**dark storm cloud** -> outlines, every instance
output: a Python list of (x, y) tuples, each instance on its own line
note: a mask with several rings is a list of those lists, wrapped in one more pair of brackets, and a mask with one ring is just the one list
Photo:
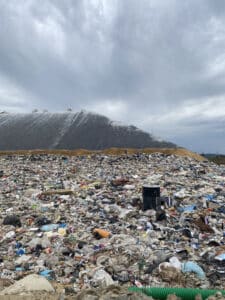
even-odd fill
[(193, 138), (192, 149), (208, 148), (209, 144), (202, 145), (201, 137), (208, 140), (214, 135), (215, 151), (225, 152), (225, 146), (220, 137), (224, 134), (225, 80), (225, 5), (223, 0), (214, 1), (206, 0), (193, 1), (166, 0), (101, 0), (83, 1), (39, 0), (8, 1), (0, 0), (0, 101), (2, 109), (18, 111), (29, 111), (33, 109), (64, 110), (70, 106), (76, 111), (82, 108), (99, 112), (114, 119), (134, 124), (148, 131), (188, 147), (187, 143)]

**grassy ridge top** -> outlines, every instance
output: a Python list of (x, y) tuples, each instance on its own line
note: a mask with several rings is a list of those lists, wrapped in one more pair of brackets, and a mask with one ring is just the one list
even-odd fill
[(205, 154), (201, 155), (203, 156), (207, 159), (217, 164), (221, 165), (225, 165), (225, 155), (219, 154)]
[(84, 149), (70, 150), (47, 150), (49, 149), (43, 150), (28, 150), (6, 151), (0, 151), (0, 155), (24, 155), (41, 154), (45, 154), (64, 155), (69, 156), (92, 155), (97, 154), (114, 155), (121, 155), (130, 154), (145, 153), (149, 154), (156, 153), (161, 153), (169, 155), (176, 155), (190, 157), (198, 160), (200, 161), (205, 160), (207, 159), (198, 154), (183, 148), (145, 148), (141, 149), (125, 148), (107, 148), (109, 149), (99, 150), (88, 150)]

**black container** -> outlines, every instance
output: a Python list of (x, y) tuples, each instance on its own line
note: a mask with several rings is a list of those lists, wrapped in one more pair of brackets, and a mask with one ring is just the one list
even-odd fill
[(143, 209), (144, 211), (150, 209), (158, 210), (160, 206), (160, 187), (158, 186), (144, 186), (142, 187), (143, 205)]

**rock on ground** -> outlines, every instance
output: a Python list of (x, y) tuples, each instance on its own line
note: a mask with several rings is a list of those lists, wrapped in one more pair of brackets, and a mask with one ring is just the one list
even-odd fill
[(48, 280), (41, 276), (35, 274), (31, 274), (16, 282), (12, 285), (6, 288), (0, 292), (0, 296), (4, 295), (27, 294), (25, 293), (36, 292), (44, 291), (47, 292), (55, 292), (54, 288), (52, 286), (48, 281)]

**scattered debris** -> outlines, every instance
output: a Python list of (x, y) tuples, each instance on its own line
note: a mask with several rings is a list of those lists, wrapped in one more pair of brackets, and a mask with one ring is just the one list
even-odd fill
[[(105, 289), (112, 285), (127, 290), (131, 286), (190, 287), (194, 288), (221, 289), (225, 286), (225, 205), (225, 168), (206, 161), (198, 161), (193, 158), (157, 153), (148, 155), (139, 153), (122, 155), (101, 154), (74, 156), (42, 154), (22, 155), (6, 155), (0, 157), (2, 173), (0, 177), (1, 224), (0, 239), (0, 281), (9, 280), (17, 288), (21, 279), (37, 278), (59, 284), (65, 289), (65, 294), (81, 295), (79, 299), (83, 299), (82, 293), (98, 288)], [(144, 188), (154, 187), (157, 191), (155, 198)], [(12, 287), (5, 288), (2, 292), (10, 291)]]

